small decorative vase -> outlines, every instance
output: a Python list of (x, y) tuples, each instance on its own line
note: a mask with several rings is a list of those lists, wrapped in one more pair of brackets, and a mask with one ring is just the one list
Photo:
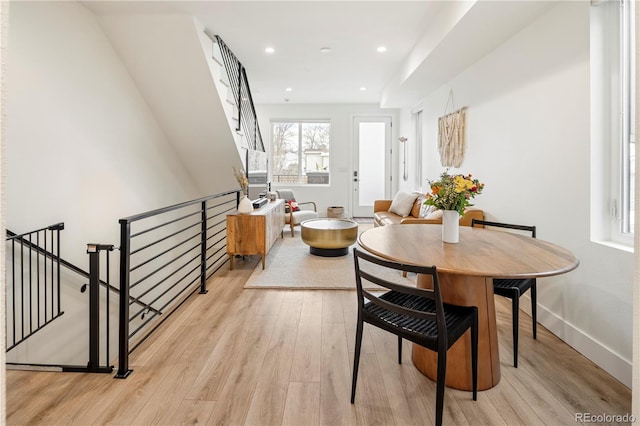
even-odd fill
[(443, 210), (442, 225), (442, 238), (443, 242), (450, 243), (459, 243), (459, 221), (460, 217), (459, 213), (455, 210)]
[(245, 195), (243, 195), (239, 202), (238, 207), (238, 213), (243, 214), (247, 214), (252, 212), (253, 210), (253, 204), (249, 198)]

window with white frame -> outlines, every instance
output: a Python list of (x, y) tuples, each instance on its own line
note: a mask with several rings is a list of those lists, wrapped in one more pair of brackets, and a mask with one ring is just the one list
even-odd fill
[(620, 120), (620, 135), (619, 140), (621, 144), (620, 167), (620, 210), (620, 233), (628, 235), (633, 234), (634, 230), (635, 188), (635, 107), (636, 76), (635, 13), (636, 2), (631, 0), (622, 0), (620, 10)]
[(271, 149), (272, 183), (276, 185), (281, 184), (330, 184), (330, 170), (329, 166), (330, 152), (330, 133), (331, 125), (328, 120), (278, 120), (271, 123)]
[(610, 81), (608, 98), (610, 123), (609, 130), (611, 165), (609, 204), (610, 217), (609, 236), (611, 241), (632, 246), (634, 229), (635, 191), (635, 73), (635, 0), (611, 0), (597, 5), (606, 8), (605, 34), (609, 39), (605, 44), (609, 51), (608, 61)]
[(609, 0), (591, 3), (591, 51), (592, 171), (593, 180), (592, 185), (592, 238), (597, 241), (616, 243), (629, 248), (633, 247), (635, 196), (635, 113), (636, 69), (634, 0)]

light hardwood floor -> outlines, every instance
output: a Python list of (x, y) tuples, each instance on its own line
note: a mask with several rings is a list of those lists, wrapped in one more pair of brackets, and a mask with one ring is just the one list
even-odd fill
[[(295, 291), (242, 289), (257, 260), (236, 262), (234, 271), (226, 271), (209, 281), (209, 294), (194, 296), (148, 340), (132, 354), (130, 365), (135, 371), (126, 380), (114, 380), (111, 375), (7, 371), (7, 424), (127, 424), (326, 425), (418, 425), (433, 424), (436, 386), (414, 368), (410, 359), (410, 346), (407, 342), (402, 366), (396, 362), (396, 338), (372, 327), (365, 328), (356, 401), (354, 405), (349, 402), (355, 330), (356, 299), (353, 291)], [(497, 298), (498, 321), (502, 378), (497, 387), (479, 393), (477, 402), (472, 401), (470, 392), (446, 389), (444, 423), (467, 425), (564, 425), (575, 424), (575, 413), (622, 415), (631, 411), (631, 391), (539, 325), (537, 342), (531, 338), (530, 317), (521, 314), (519, 369), (512, 368), (510, 308), (508, 302)]]

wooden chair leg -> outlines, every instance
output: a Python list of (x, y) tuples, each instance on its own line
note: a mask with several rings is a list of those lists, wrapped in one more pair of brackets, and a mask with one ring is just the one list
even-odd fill
[(290, 226), (291, 236), (294, 237), (294, 228), (295, 222), (292, 209), (290, 209), (289, 214), (289, 222)]
[(398, 337), (398, 363), (401, 364), (402, 364), (402, 339), (399, 335)]

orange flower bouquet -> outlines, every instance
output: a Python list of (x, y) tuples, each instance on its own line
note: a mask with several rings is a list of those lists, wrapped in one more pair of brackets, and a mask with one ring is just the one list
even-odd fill
[(430, 205), (442, 210), (455, 210), (462, 216), (466, 207), (474, 205), (469, 201), (484, 190), (484, 183), (481, 183), (478, 179), (474, 179), (471, 174), (465, 175), (460, 174), (456, 175), (449, 175), (446, 169), (441, 175), (439, 180), (429, 181), (431, 192), (427, 194), (424, 204)]

